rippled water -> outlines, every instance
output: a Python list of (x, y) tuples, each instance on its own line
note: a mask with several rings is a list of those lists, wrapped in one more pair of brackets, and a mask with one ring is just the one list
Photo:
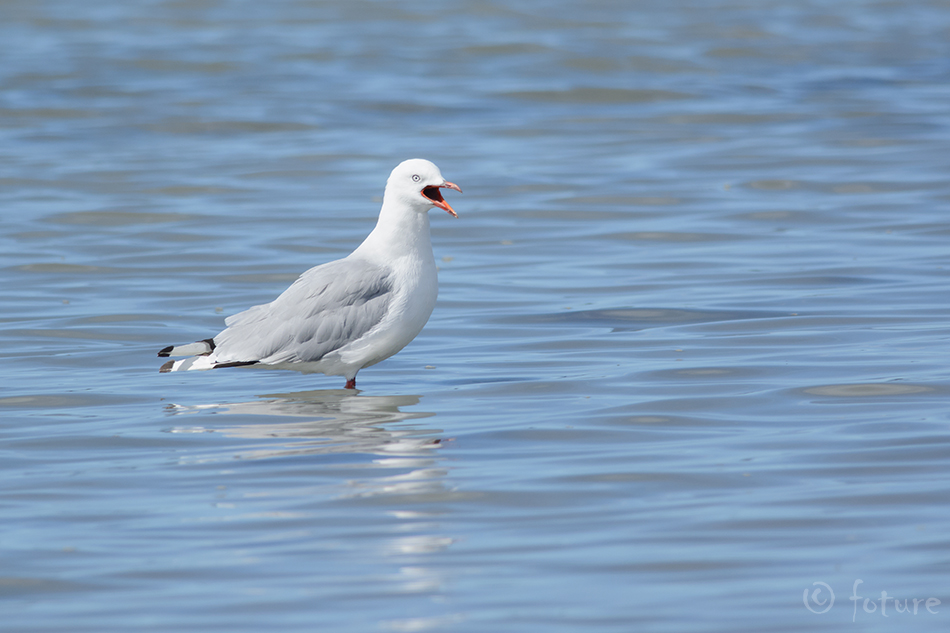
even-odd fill
[[(950, 614), (950, 414), (950, 257), (950, 7), (944, 2), (559, 2), (210, 2), (0, 2), (0, 276), (3, 311), (0, 333), (0, 608), (3, 631), (842, 631), (946, 631)], [(385, 178), (396, 163), (413, 155), (433, 159), (466, 193), (451, 200), (461, 219), (431, 212), (441, 287), (439, 305), (421, 336), (402, 353), (360, 374), (360, 393), (346, 393), (339, 378), (253, 370), (159, 375), (157, 349), (219, 332), (225, 316), (275, 297), (301, 270), (350, 252), (373, 226)]]

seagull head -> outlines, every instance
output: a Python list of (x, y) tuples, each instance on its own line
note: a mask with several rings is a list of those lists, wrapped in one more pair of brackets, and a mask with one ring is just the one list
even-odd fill
[(456, 213), (444, 199), (441, 193), (441, 188), (452, 189), (461, 192), (459, 186), (445, 180), (436, 164), (424, 159), (410, 159), (399, 164), (392, 172), (387, 182), (385, 197), (393, 196), (398, 198), (412, 208), (422, 212), (427, 211), (434, 206), (442, 209), (454, 217), (458, 217)]

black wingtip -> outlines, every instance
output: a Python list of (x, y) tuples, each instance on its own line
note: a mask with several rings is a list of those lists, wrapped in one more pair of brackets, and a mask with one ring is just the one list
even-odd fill
[(214, 369), (223, 368), (237, 367), (248, 366), (258, 364), (259, 361), (236, 361), (232, 362), (229, 362), (217, 364), (213, 366)]
[(171, 352), (174, 348), (174, 346), (169, 346), (164, 348), (158, 352), (158, 357), (169, 357), (171, 353)]
[(175, 361), (168, 361), (161, 366), (159, 370), (160, 373), (167, 373), (171, 372), (174, 365)]

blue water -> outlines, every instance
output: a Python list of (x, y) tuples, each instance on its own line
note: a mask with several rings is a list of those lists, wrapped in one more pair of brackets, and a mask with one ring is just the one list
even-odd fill
[[(0, 5), (0, 493), (0, 631), (595, 631), (946, 631), (950, 616), (950, 407), (950, 37), (950, 8), (942, 2), (554, 2), (218, 2), (10, 3)], [(399, 355), (360, 373), (360, 392), (347, 393), (340, 378), (246, 369), (160, 376), (158, 348), (216, 334), (226, 316), (275, 297), (306, 268), (348, 254), (373, 227), (385, 178), (396, 163), (415, 155), (431, 159), (466, 192), (450, 199), (461, 218), (430, 212), (441, 298), (424, 332)]]

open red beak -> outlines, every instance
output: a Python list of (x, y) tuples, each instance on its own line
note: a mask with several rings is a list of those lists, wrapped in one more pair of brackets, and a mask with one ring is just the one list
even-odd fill
[(456, 184), (446, 181), (442, 185), (427, 187), (421, 191), (421, 195), (430, 201), (436, 206), (444, 210), (452, 216), (457, 218), (458, 216), (454, 209), (443, 199), (440, 188), (454, 189), (460, 193), (463, 191)]

